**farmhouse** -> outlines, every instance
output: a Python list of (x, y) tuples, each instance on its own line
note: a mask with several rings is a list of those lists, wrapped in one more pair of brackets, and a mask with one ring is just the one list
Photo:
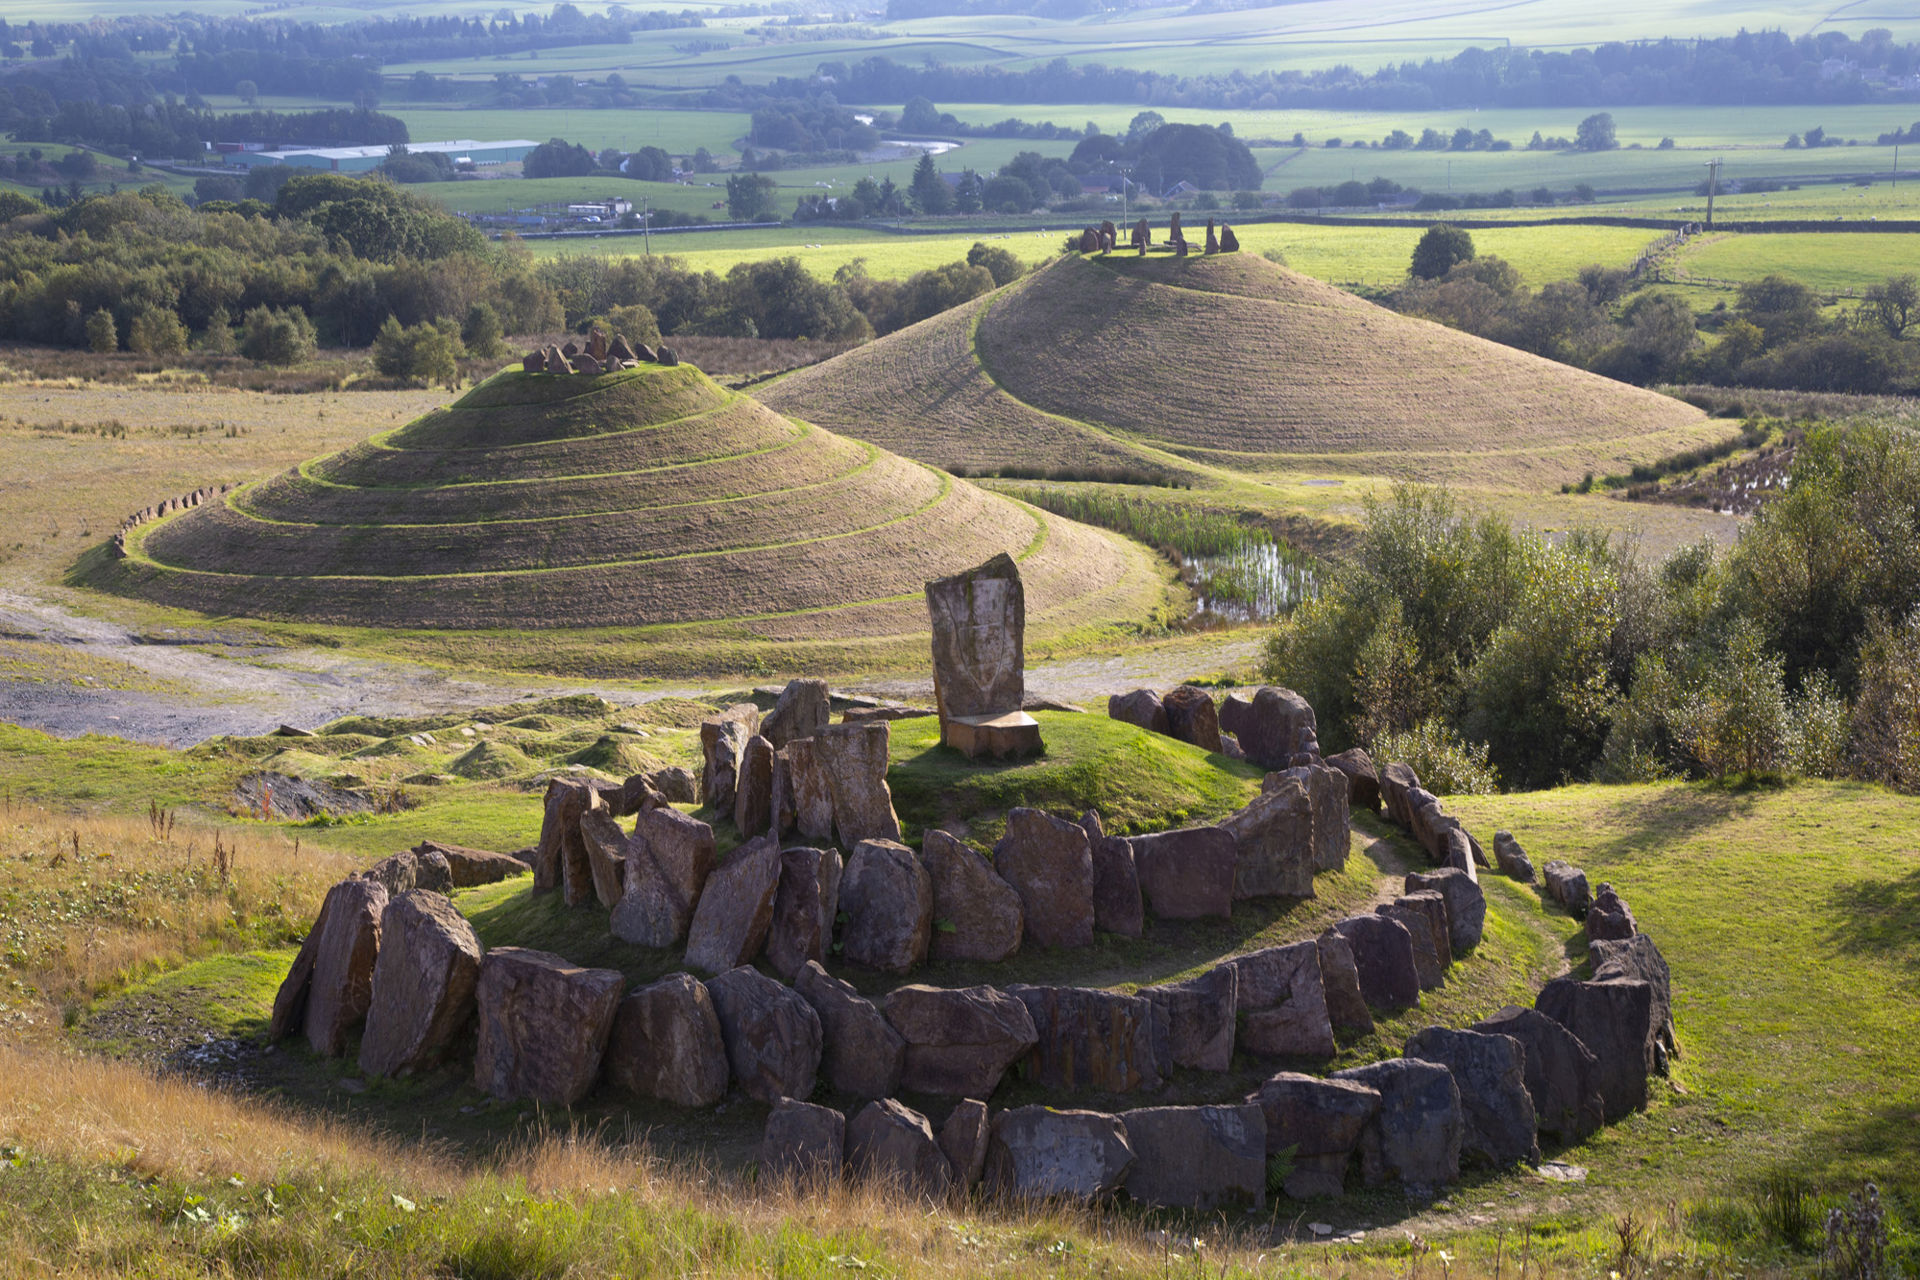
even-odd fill
[[(234, 151), (222, 155), (222, 162), (250, 167), (278, 165), (342, 172), (367, 172), (379, 167), (392, 153), (386, 145), (353, 146)], [(406, 149), (411, 154), (445, 154), (457, 166), (483, 166), (520, 161), (539, 144), (523, 139), (499, 141), (458, 140), (407, 144)]]

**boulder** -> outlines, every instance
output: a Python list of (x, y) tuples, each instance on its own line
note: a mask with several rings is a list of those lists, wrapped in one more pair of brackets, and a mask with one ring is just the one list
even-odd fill
[(472, 1018), (482, 949), (471, 925), (444, 894), (417, 889), (389, 900), (381, 916), (378, 953), (372, 973), (371, 1000), (359, 1055), (361, 1070), (375, 1076), (407, 1075), (442, 1061)]
[(1534, 867), (1520, 844), (1509, 832), (1501, 831), (1496, 833), (1494, 845), (1497, 868), (1504, 874), (1523, 883), (1532, 883), (1535, 875)]
[(1578, 1142), (1601, 1128), (1605, 1120), (1604, 1105), (1594, 1081), (1597, 1060), (1581, 1041), (1558, 1022), (1533, 1009), (1508, 1005), (1491, 1017), (1472, 1025), (1472, 1030), (1513, 1039), (1524, 1048), (1523, 1079), (1533, 1107), (1538, 1131), (1566, 1143)]
[(1405, 888), (1409, 894), (1429, 891), (1438, 893), (1446, 903), (1451, 955), (1456, 958), (1463, 957), (1477, 947), (1483, 935), (1486, 913), (1486, 898), (1476, 878), (1454, 867), (1445, 867), (1429, 873), (1411, 873), (1405, 877)]
[(1159, 694), (1152, 690), (1142, 688), (1123, 694), (1110, 695), (1108, 702), (1108, 715), (1112, 719), (1131, 724), (1147, 731), (1164, 735), (1169, 733), (1168, 717)]
[(304, 1032), (306, 1009), (326, 918), (326, 899), (323, 903), (275, 997), (270, 1016), (268, 1036), (269, 1043), (278, 1043), (298, 1029)]
[(304, 1031), (315, 1053), (337, 1057), (346, 1051), (348, 1034), (361, 1025), (371, 1005), (373, 973), (380, 944), (381, 923), (389, 898), (386, 888), (374, 880), (348, 879), (330, 888), (320, 914), (309, 988), (304, 1010)]
[(1335, 1073), (1332, 1079), (1352, 1081), (1380, 1092), (1381, 1107), (1363, 1128), (1358, 1145), (1363, 1182), (1369, 1189), (1397, 1182), (1411, 1190), (1433, 1190), (1458, 1180), (1465, 1123), (1459, 1093), (1449, 1069), (1438, 1064), (1404, 1057)]
[(930, 829), (923, 840), (922, 861), (930, 880), (934, 926), (928, 953), (936, 960), (1002, 961), (1017, 952), (1024, 929), (1024, 916), (1019, 894), (997, 874), (986, 858), (944, 830)]
[(1400, 762), (1390, 762), (1377, 770), (1383, 809), (1386, 817), (1403, 828), (1411, 828), (1412, 818), (1406, 801), (1409, 792), (1420, 789), (1419, 779), (1410, 766)]
[(1220, 248), (1223, 253), (1239, 252), (1240, 246), (1237, 236), (1231, 227), (1223, 223), (1221, 227), (1220, 240)]
[(1409, 832), (1425, 852), (1429, 861), (1437, 864), (1444, 863), (1446, 834), (1456, 823), (1446, 814), (1438, 798), (1420, 787), (1408, 790), (1406, 802), (1410, 817)]
[(1381, 1092), (1360, 1082), (1337, 1078), (1329, 1079), (1294, 1073), (1277, 1073), (1246, 1098), (1263, 1111), (1267, 1146), (1269, 1155), (1293, 1150), (1292, 1168), (1284, 1183), (1284, 1192), (1294, 1200), (1342, 1195), (1345, 1172), (1363, 1131), (1381, 1109)]
[(586, 850), (578, 831), (580, 815), (599, 803), (597, 794), (587, 782), (555, 777), (549, 782), (545, 797), (543, 824), (533, 863), (534, 893), (566, 890), (568, 905), (580, 905), (573, 898), (574, 885), (591, 894), (591, 873)]
[(1032, 1017), (1022, 1000), (988, 986), (949, 990), (911, 984), (890, 992), (883, 1006), (888, 1020), (907, 1042), (901, 1087), (911, 1092), (985, 1098), (998, 1086), (1007, 1068), (1034, 1048), (1040, 1039)]
[(984, 1101), (966, 1099), (956, 1105), (940, 1128), (938, 1138), (943, 1153), (947, 1158), (956, 1186), (963, 1191), (969, 1189), (978, 1183), (983, 1173), (989, 1137), (988, 1109)]
[(773, 791), (774, 746), (766, 737), (756, 734), (748, 739), (740, 758), (737, 770), (733, 814), (736, 829), (744, 839), (769, 831), (772, 822), (774, 800)]
[(1265, 769), (1276, 770), (1289, 766), (1305, 739), (1311, 737), (1317, 741), (1317, 727), (1313, 708), (1298, 694), (1282, 687), (1266, 686), (1256, 691), (1252, 697), (1230, 700), (1231, 711), (1223, 710), (1221, 728), (1235, 734), (1250, 761)]
[(1525, 1049), (1521, 1042), (1503, 1035), (1476, 1031), (1429, 1027), (1414, 1034), (1405, 1044), (1404, 1056), (1440, 1064), (1451, 1072), (1460, 1097), (1464, 1127), (1461, 1142), (1462, 1158), (1499, 1169), (1519, 1162), (1538, 1163), (1540, 1152), (1536, 1137), (1536, 1115), (1525, 1077)]
[(726, 1094), (730, 1072), (718, 1019), (705, 986), (690, 974), (676, 973), (629, 993), (618, 1005), (603, 1062), (605, 1075), (612, 1084), (638, 1097), (658, 1098), (685, 1107), (703, 1108), (717, 1104)]
[(1144, 913), (1141, 889), (1131, 846), (1125, 838), (1104, 834), (1097, 812), (1089, 811), (1080, 823), (1088, 834), (1092, 863), (1094, 920), (1096, 929), (1138, 939), (1144, 931)]
[(926, 1117), (897, 1101), (886, 1099), (871, 1101), (848, 1123), (846, 1134), (846, 1163), (852, 1173), (882, 1180), (910, 1193), (935, 1198), (945, 1197), (953, 1181), (952, 1169)]
[(782, 863), (777, 840), (763, 835), (735, 849), (726, 862), (709, 875), (700, 894), (687, 935), (686, 962), (692, 968), (710, 974), (720, 974), (752, 962), (760, 954), (769, 933)]
[(1025, 936), (1048, 947), (1079, 947), (1091, 944), (1094, 924), (1092, 859), (1089, 841), (1082, 827), (1031, 808), (1015, 808), (1009, 812), (1005, 833), (994, 849), (994, 871), (1010, 884), (1021, 899)]
[(1377, 914), (1396, 920), (1408, 929), (1412, 945), (1416, 971), (1421, 990), (1432, 990), (1442, 985), (1450, 958), (1444, 900), (1437, 893), (1409, 894), (1376, 908)]
[(470, 848), (429, 840), (414, 847), (416, 854), (438, 853), (447, 861), (452, 886), (456, 888), (471, 887), (493, 883), (525, 874), (530, 870), (528, 864), (511, 855)]
[(872, 839), (859, 842), (848, 861), (841, 883), (839, 909), (845, 920), (842, 936), (845, 959), (852, 964), (903, 975), (925, 960), (933, 928), (933, 899), (931, 879), (912, 850), (892, 840)]
[(1374, 1024), (1361, 984), (1354, 952), (1347, 939), (1332, 928), (1317, 936), (1316, 944), (1330, 1023), (1337, 1036), (1345, 1038), (1356, 1038), (1373, 1032)]
[(1311, 808), (1313, 869), (1317, 872), (1344, 869), (1350, 846), (1350, 816), (1349, 787), (1345, 773), (1326, 765), (1317, 763), (1289, 767), (1281, 774), (1268, 774), (1268, 780), (1282, 776), (1297, 778), (1307, 791)]
[[(982, 745), (1001, 755), (1007, 749), (1038, 749), (1040, 742), (1036, 723), (1024, 713), (1024, 590), (1016, 562), (1004, 552), (970, 570), (926, 583), (925, 594), (930, 622), (934, 691), (941, 722), (941, 742), (974, 756)], [(1007, 741), (997, 741), (1003, 727)]]
[(1589, 957), (1594, 969), (1594, 981), (1638, 980), (1647, 982), (1651, 989), (1651, 1018), (1655, 1040), (1655, 1068), (1665, 1075), (1666, 1058), (1677, 1058), (1679, 1053), (1672, 1020), (1671, 977), (1669, 967), (1651, 938), (1642, 932), (1619, 940), (1602, 939), (1590, 943)]
[(820, 1020), (809, 1003), (795, 991), (745, 965), (709, 980), (706, 985), (720, 1026), (731, 1074), (747, 1095), (769, 1104), (783, 1098), (811, 1096), (822, 1056), (823, 1036)]
[(695, 908), (715, 862), (715, 841), (711, 827), (671, 807), (641, 812), (628, 845), (624, 892), (610, 916), (610, 930), (618, 939), (638, 945), (659, 948), (677, 946), (687, 937)]
[(1156, 833), (1128, 839), (1145, 907), (1158, 919), (1230, 918), (1238, 861), (1238, 845), (1233, 835), (1222, 827), (1207, 826)]
[(1167, 693), (1161, 701), (1168, 721), (1168, 735), (1178, 740), (1192, 744), (1207, 752), (1218, 753), (1222, 751), (1221, 728), (1212, 696), (1204, 689), (1183, 685)]
[(720, 812), (730, 812), (734, 804), (739, 768), (749, 740), (758, 730), (759, 712), (752, 704), (732, 705), (722, 713), (704, 720), (699, 728), (703, 759), (700, 781), (701, 804)]
[(1164, 1023), (1167, 1046), (1166, 1061), (1161, 1064), (1163, 1074), (1173, 1067), (1222, 1072), (1230, 1068), (1235, 1041), (1237, 1004), (1237, 974), (1233, 964), (1222, 964), (1199, 976), (1182, 982), (1141, 988), (1138, 994), (1154, 1005), (1159, 1023)]
[(1576, 919), (1583, 918), (1591, 904), (1590, 890), (1584, 872), (1563, 861), (1551, 860), (1541, 869), (1546, 895), (1559, 903)]
[(1032, 1105), (1002, 1111), (991, 1122), (984, 1180), (990, 1193), (1020, 1199), (1069, 1198), (1082, 1201), (1104, 1201), (1122, 1186), (1135, 1160), (1124, 1123), (1115, 1115)]
[(1610, 884), (1602, 882), (1594, 896), (1594, 900), (1585, 917), (1585, 928), (1590, 941), (1617, 941), (1633, 937), (1637, 932), (1637, 924), (1630, 910)]
[(1367, 1004), (1372, 1008), (1398, 1010), (1418, 1006), (1420, 985), (1411, 932), (1397, 920), (1375, 914), (1351, 917), (1336, 924), (1335, 929), (1351, 948)]
[(813, 841), (832, 841), (834, 834), (831, 788), (814, 739), (799, 739), (791, 742), (778, 753), (793, 802), (793, 826), (802, 838)]
[(1477, 880), (1477, 865), (1472, 838), (1462, 827), (1455, 826), (1445, 832), (1442, 841), (1444, 852), (1439, 861), (1443, 868), (1456, 869), (1473, 879)]
[(828, 682), (822, 679), (802, 678), (789, 681), (780, 694), (775, 706), (762, 721), (760, 731), (776, 751), (793, 741), (813, 737), (831, 722)]
[[(831, 802), (834, 823), (841, 846), (851, 849), (861, 841), (870, 839), (899, 840), (901, 832), (886, 779), (890, 729), (884, 721), (826, 726), (813, 739), (815, 757), (824, 773)], [(796, 800), (798, 804), (798, 786), (796, 773)]]
[(509, 946), (488, 951), (482, 962), (476, 990), (478, 1029), (473, 1079), (478, 1089), (503, 1100), (526, 1098), (550, 1105), (569, 1107), (585, 1096), (597, 1079), (626, 978), (616, 970), (579, 968), (558, 955)]
[(1377, 813), (1381, 810), (1380, 778), (1372, 761), (1365, 749), (1356, 747), (1325, 758), (1325, 764), (1341, 771), (1348, 780), (1350, 808), (1368, 808)]
[(587, 854), (595, 895), (601, 905), (610, 909), (617, 905), (624, 895), (624, 880), (629, 841), (614, 817), (611, 808), (603, 806), (582, 812), (579, 819), (579, 834)]
[(649, 786), (670, 803), (694, 804), (698, 802), (698, 785), (693, 773), (682, 766), (671, 766), (656, 770), (646, 775)]
[(829, 1184), (839, 1178), (843, 1169), (846, 1117), (837, 1110), (781, 1097), (775, 1102), (769, 1114), (759, 1152), (761, 1172), (770, 1179)]
[(1006, 990), (1027, 1007), (1038, 1037), (1022, 1072), (1049, 1089), (1117, 1093), (1158, 1088), (1161, 1082), (1154, 1050), (1154, 1006), (1145, 998), (1096, 989), (1016, 984)]
[(898, 1089), (905, 1061), (906, 1042), (874, 1004), (859, 995), (852, 985), (829, 975), (817, 961), (808, 961), (800, 970), (793, 988), (813, 1008), (821, 1027), (823, 1046), (821, 1065), (830, 1088), (839, 1093), (870, 1099), (888, 1098)]
[(1265, 949), (1226, 962), (1236, 971), (1236, 1010), (1242, 1025), (1239, 1034), (1241, 1046), (1260, 1056), (1330, 1058), (1337, 1052), (1319, 962), (1317, 944), (1312, 940)]
[(376, 881), (386, 888), (390, 898), (419, 889), (446, 894), (454, 888), (450, 863), (442, 853), (430, 848), (426, 850), (406, 850), (383, 859), (359, 873), (359, 878)]
[(1314, 854), (1311, 801), (1303, 784), (1296, 778), (1284, 777), (1244, 808), (1222, 821), (1220, 826), (1235, 838), (1237, 857), (1234, 896), (1236, 900), (1265, 896), (1313, 897)]
[(838, 850), (795, 847), (780, 853), (780, 872), (766, 948), (768, 963), (782, 979), (792, 982), (805, 962), (824, 960), (831, 948), (833, 930), (837, 915), (843, 864)]
[(1535, 1008), (1571, 1031), (1597, 1060), (1592, 1082), (1601, 1097), (1606, 1121), (1614, 1123), (1645, 1107), (1648, 1100), (1648, 1082), (1654, 1066), (1653, 988), (1641, 980), (1586, 982), (1561, 977), (1548, 983), (1536, 997)]
[(1265, 1115), (1258, 1105), (1170, 1106), (1130, 1110), (1119, 1115), (1135, 1157), (1124, 1184), (1131, 1200), (1142, 1205), (1205, 1210), (1231, 1205), (1257, 1209), (1265, 1206), (1267, 1145)]

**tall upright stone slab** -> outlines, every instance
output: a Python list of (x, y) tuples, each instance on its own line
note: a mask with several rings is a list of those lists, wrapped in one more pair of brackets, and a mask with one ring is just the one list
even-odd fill
[(1016, 563), (1005, 552), (970, 570), (925, 584), (932, 635), (934, 682), (943, 743), (975, 759), (983, 754), (999, 757), (1033, 754), (1043, 749), (1038, 723), (1024, 712), (1024, 591)]

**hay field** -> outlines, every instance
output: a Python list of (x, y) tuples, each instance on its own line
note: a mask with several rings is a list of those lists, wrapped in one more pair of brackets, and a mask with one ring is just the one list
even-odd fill
[(869, 640), (921, 631), (920, 584), (1007, 550), (1026, 562), (1031, 614), (1066, 629), (1143, 617), (1163, 588), (1140, 551), (902, 458), (778, 416), (752, 400), (725, 392), (691, 366), (647, 367), (593, 378), (504, 372), (447, 409), (132, 533), (124, 560), (98, 550), (80, 570), (89, 584), (193, 612), (345, 627), (439, 630), (720, 627), (732, 635), (758, 620), (773, 637), (821, 641), (845, 634)]

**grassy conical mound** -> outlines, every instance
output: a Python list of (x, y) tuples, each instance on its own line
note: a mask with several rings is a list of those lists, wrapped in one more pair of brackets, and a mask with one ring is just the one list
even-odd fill
[(1257, 473), (1289, 467), (1549, 485), (1681, 449), (1712, 434), (1701, 413), (1689, 405), (1382, 308), (1247, 253), (1201, 257), (1067, 256), (1003, 291), (777, 381), (759, 394), (768, 405), (938, 465), (994, 469), (1204, 465)]
[(718, 386), (695, 368), (649, 366), (596, 377), (508, 371), (411, 424), (137, 531), (109, 573), (118, 588), (199, 612), (355, 626), (416, 629), (651, 628), (720, 623), (731, 640), (885, 636), (924, 629), (921, 583), (1007, 551), (1022, 559), (1032, 615), (1060, 629), (1145, 614), (1161, 587), (1144, 553), (1099, 532), (1055, 518), (869, 445), (794, 421)]

